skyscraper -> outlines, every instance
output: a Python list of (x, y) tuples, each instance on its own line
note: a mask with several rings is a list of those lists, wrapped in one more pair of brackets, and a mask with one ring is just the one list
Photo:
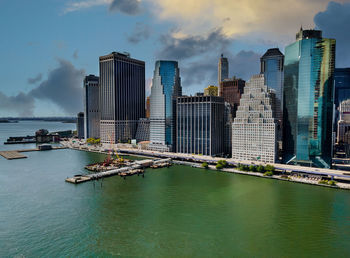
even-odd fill
[(84, 135), (85, 139), (90, 138), (100, 138), (100, 124), (99, 101), (99, 77), (93, 75), (89, 75), (84, 78), (84, 131)]
[(235, 115), (237, 108), (240, 103), (240, 98), (243, 93), (245, 85), (245, 81), (241, 79), (234, 77), (232, 78), (223, 80), (220, 84), (219, 91), (219, 96), (223, 97), (225, 101), (231, 105), (231, 112), (234, 119)]
[(218, 63), (218, 85), (220, 85), (220, 81), (221, 82), (229, 77), (229, 66), (228, 59), (223, 56), (223, 54), (222, 53)]
[(114, 142), (121, 142), (126, 141), (135, 137), (138, 120), (145, 117), (145, 62), (130, 58), (130, 54), (124, 53), (112, 52), (111, 54), (99, 57), (100, 65), (100, 110), (101, 114), (100, 129), (101, 142), (105, 143)]
[(339, 119), (339, 111), (340, 103), (345, 100), (350, 99), (350, 68), (335, 68), (334, 75), (334, 106), (335, 110), (334, 125), (334, 132), (337, 132), (337, 123)]
[(265, 54), (261, 58), (261, 74), (264, 74), (265, 81), (265, 85), (267, 85), (269, 89), (275, 90), (276, 96), (275, 114), (277, 121), (277, 126), (278, 128), (277, 133), (277, 137), (279, 144), (279, 148), (282, 152), (282, 137), (283, 115), (283, 93), (284, 71), (283, 69), (284, 65), (284, 56), (278, 48), (272, 48), (267, 50)]
[(349, 144), (347, 137), (345, 137), (346, 133), (350, 132), (350, 99), (348, 99), (341, 102), (339, 108), (339, 119), (338, 123), (337, 142), (339, 144), (345, 144), (343, 143)]
[(252, 77), (246, 84), (244, 92), (240, 100), (240, 104), (237, 111), (236, 116), (232, 125), (232, 158), (239, 160), (249, 160), (275, 163), (277, 158), (277, 124), (274, 115), (274, 102), (275, 94), (273, 90), (269, 90), (264, 81), (264, 74), (259, 74)]
[(84, 112), (79, 112), (77, 115), (77, 121), (76, 125), (77, 129), (77, 136), (79, 139), (83, 139), (84, 137)]
[(224, 118), (222, 114), (224, 113), (224, 102), (223, 98), (214, 96), (183, 96), (177, 98), (177, 139), (176, 152), (183, 153), (193, 153), (214, 156), (223, 154), (224, 150), (224, 144), (223, 140), (224, 132)]
[(176, 151), (176, 98), (182, 95), (181, 80), (179, 72), (178, 63), (175, 61), (156, 61), (155, 66), (153, 81), (150, 98), (150, 142), (151, 140), (150, 148), (162, 151)]
[(286, 47), (285, 54), (284, 79), (284, 115), (283, 136), (284, 140), (283, 145), (285, 162), (310, 166), (323, 167), (330, 167), (331, 163), (332, 149), (332, 126), (333, 104), (333, 85), (335, 58), (335, 39), (322, 38), (322, 32), (317, 30), (306, 30), (300, 29), (296, 36), (296, 42), (293, 43)]

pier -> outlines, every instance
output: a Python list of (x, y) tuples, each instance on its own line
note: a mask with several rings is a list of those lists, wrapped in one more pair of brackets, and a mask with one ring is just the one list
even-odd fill
[(101, 179), (105, 177), (108, 177), (116, 175), (120, 175), (120, 176), (124, 177), (137, 174), (142, 174), (145, 172), (140, 172), (140, 169), (144, 169), (153, 166), (162, 166), (165, 164), (169, 164), (172, 162), (170, 158), (166, 158), (168, 159), (152, 160), (140, 160), (136, 161), (130, 166), (115, 169), (92, 174), (81, 175), (77, 175), (73, 177), (69, 178), (68, 177), (65, 181), (73, 184), (77, 184), (89, 181)]
[[(0, 155), (8, 160), (19, 159), (27, 158), (28, 157), (20, 153), (25, 152), (40, 151), (44, 151), (37, 148), (32, 148), (34, 149), (30, 149), (14, 150), (4, 151), (0, 151)], [(51, 150), (66, 149), (68, 148), (66, 147), (52, 147)]]

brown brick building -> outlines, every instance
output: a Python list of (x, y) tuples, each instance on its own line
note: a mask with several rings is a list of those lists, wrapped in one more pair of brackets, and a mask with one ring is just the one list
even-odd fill
[(244, 90), (245, 82), (244, 80), (233, 77), (234, 78), (226, 79), (220, 83), (219, 92), (219, 96), (224, 97), (225, 102), (227, 102), (231, 105), (232, 109), (232, 115), (234, 119), (236, 112), (238, 106), (239, 106), (240, 102), (241, 94), (242, 96)]

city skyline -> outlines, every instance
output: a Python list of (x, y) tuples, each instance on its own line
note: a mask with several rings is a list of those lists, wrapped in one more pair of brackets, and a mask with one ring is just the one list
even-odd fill
[[(247, 80), (251, 75), (259, 72), (259, 58), (268, 48), (277, 47), (284, 53), (284, 47), (292, 42), (294, 33), (301, 23), (306, 28), (316, 27), (323, 30), (324, 36), (337, 39), (337, 68), (350, 66), (349, 51), (345, 51), (350, 40), (344, 31), (350, 11), (350, 3), (321, 1), (317, 3), (310, 1), (302, 1), (304, 9), (300, 10), (296, 7), (289, 8), (290, 15), (285, 17), (274, 14), (269, 17), (261, 17), (262, 14), (256, 14), (257, 18), (266, 19), (261, 24), (252, 18), (250, 27), (243, 20), (238, 22), (225, 11), (239, 8), (244, 15), (245, 7), (253, 11), (257, 9), (248, 1), (240, 6), (223, 1), (217, 1), (215, 5), (210, 5), (209, 1), (201, 1), (201, 7), (189, 16), (190, 7), (195, 5), (197, 1), (189, 1), (180, 9), (173, 6), (178, 1), (128, 1), (129, 5), (124, 1), (91, 0), (87, 1), (60, 1), (25, 3), (18, 1), (2, 2), (0, 6), (4, 36), (0, 41), (3, 47), (0, 51), (3, 65), (0, 69), (3, 83), (0, 92), (0, 116), (47, 116), (74, 115), (83, 109), (83, 105), (75, 99), (82, 99), (83, 93), (82, 80), (85, 75), (92, 74), (98, 75), (98, 57), (114, 51), (128, 51), (135, 58), (146, 62), (146, 96), (149, 95), (155, 59), (176, 59), (182, 72), (184, 94), (193, 94), (210, 84), (217, 84), (217, 60), (221, 53), (228, 57), (230, 64), (229, 77), (236, 76)], [(208, 6), (217, 11), (202, 21), (197, 17), (208, 11)], [(102, 42), (99, 38), (112, 30), (119, 32)], [(333, 16), (345, 18), (338, 21), (331, 20)], [(272, 26), (274, 20), (280, 20), (278, 26)], [(184, 21), (191, 21), (192, 26), (185, 26)], [(13, 63), (21, 57), (22, 62)], [(282, 3), (277, 6), (283, 9)]]

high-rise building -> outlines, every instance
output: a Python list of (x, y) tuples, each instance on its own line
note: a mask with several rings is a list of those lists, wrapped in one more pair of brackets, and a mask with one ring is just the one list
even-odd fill
[(228, 59), (221, 54), (221, 56), (218, 63), (218, 85), (220, 85), (220, 81), (221, 82), (226, 79), (229, 78), (229, 66)]
[(348, 138), (346, 137), (345, 136), (347, 132), (350, 132), (350, 98), (346, 100), (345, 100), (340, 103), (339, 110), (339, 114), (337, 138), (337, 143), (340, 144), (344, 143), (349, 144), (350, 144), (350, 142), (348, 142)]
[(224, 121), (224, 154), (230, 157), (232, 156), (232, 124), (233, 122), (232, 109), (231, 105), (229, 103), (225, 102)]
[(260, 161), (270, 163), (275, 163), (277, 159), (277, 124), (274, 115), (275, 92), (267, 87), (264, 82), (264, 77), (263, 73), (258, 75), (255, 75), (247, 82), (235, 117), (232, 126), (232, 158), (238, 160), (245, 160)]
[(208, 87), (204, 89), (204, 96), (218, 96), (218, 87), (213, 85), (209, 85)]
[(273, 48), (267, 50), (265, 54), (261, 58), (261, 74), (264, 74), (265, 81), (265, 85), (267, 85), (269, 89), (275, 90), (276, 94), (276, 103), (275, 108), (276, 108), (275, 112), (276, 116), (278, 129), (277, 132), (277, 136), (279, 147), (280, 153), (282, 150), (282, 142), (283, 110), (283, 94), (284, 72), (283, 68), (284, 66), (284, 56), (278, 48)]
[(100, 124), (99, 101), (99, 77), (93, 75), (89, 75), (84, 78), (84, 133), (85, 139), (90, 138), (100, 138)]
[(190, 153), (214, 156), (222, 155), (224, 151), (224, 144), (223, 140), (224, 130), (224, 118), (222, 114), (224, 113), (224, 102), (223, 98), (214, 96), (183, 96), (177, 98), (177, 145), (176, 152), (181, 153)]
[(284, 161), (289, 164), (296, 164), (328, 168), (331, 164), (332, 152), (332, 127), (333, 105), (333, 85), (335, 58), (335, 39), (322, 38), (322, 32), (318, 30), (301, 30), (297, 33), (295, 42), (286, 47), (285, 51), (284, 82), (284, 97), (283, 101), (284, 107), (283, 122), (283, 145)]
[(139, 122), (138, 123), (137, 130), (135, 138), (137, 142), (145, 141), (149, 141), (150, 129), (150, 120), (147, 118), (140, 118)]
[(334, 131), (337, 132), (337, 123), (339, 119), (339, 111), (340, 103), (345, 100), (350, 99), (350, 68), (335, 68), (334, 75), (334, 106), (335, 110), (334, 125)]
[(101, 114), (100, 129), (101, 142), (105, 143), (114, 142), (123, 142), (134, 138), (136, 133), (138, 120), (145, 117), (145, 62), (130, 58), (130, 54), (124, 53), (112, 52), (111, 54), (99, 57), (100, 67), (100, 112)]
[(84, 137), (84, 112), (79, 112), (77, 115), (77, 121), (76, 125), (77, 129), (77, 136), (79, 139), (83, 139)]
[(150, 118), (150, 96), (148, 96), (146, 100), (146, 118)]
[(162, 151), (176, 151), (176, 98), (182, 95), (181, 80), (177, 61), (156, 61), (150, 99), (150, 140), (151, 142), (149, 146), (152, 149)]
[(237, 108), (240, 103), (240, 98), (243, 93), (245, 85), (245, 81), (241, 79), (235, 77), (228, 79), (223, 80), (225, 81), (220, 82), (219, 92), (219, 96), (223, 97), (225, 101), (231, 105), (231, 112), (234, 119), (235, 115)]

